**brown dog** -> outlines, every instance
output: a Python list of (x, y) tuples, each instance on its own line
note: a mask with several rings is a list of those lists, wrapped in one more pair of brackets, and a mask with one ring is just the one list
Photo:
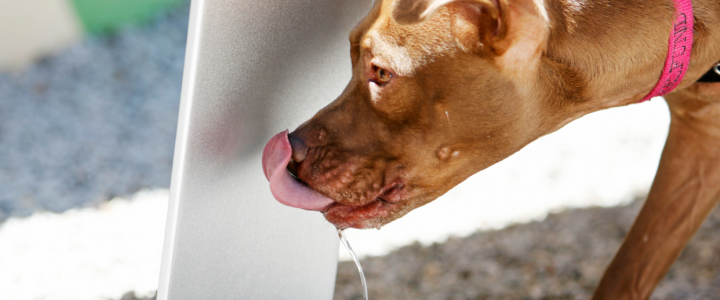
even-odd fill
[[(298, 207), (322, 211), (327, 219), (339, 228), (366, 228), (382, 226), (433, 200), (473, 174), (505, 158), (537, 139), (590, 112), (639, 102), (657, 82), (665, 60), (675, 10), (672, 0), (378, 0), (367, 17), (350, 34), (353, 77), (341, 96), (288, 136), (290, 145), (273, 153), (287, 152), (288, 169), (319, 194), (294, 204), (279, 192), (274, 192), (281, 202)], [(674, 92), (666, 96), (672, 115), (670, 132), (654, 184), (645, 205), (597, 289), (593, 299), (647, 299), (686, 244), (720, 198), (720, 83), (695, 83), (698, 79), (720, 59), (720, 0), (694, 0), (695, 36), (691, 62), (685, 77)], [(292, 194), (303, 187), (283, 191)]]

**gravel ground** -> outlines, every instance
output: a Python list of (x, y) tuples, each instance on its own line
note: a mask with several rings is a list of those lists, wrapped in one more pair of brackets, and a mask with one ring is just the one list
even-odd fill
[(27, 216), (36, 211), (62, 212), (71, 208), (95, 205), (116, 195), (128, 195), (142, 188), (169, 187), (187, 31), (189, 6), (184, 6), (159, 16), (153, 23), (143, 27), (126, 28), (111, 36), (91, 37), (61, 53), (44, 59), (22, 72), (11, 74), (0, 74), (0, 150), (0, 208), (0, 223), (11, 216)]
[[(385, 256), (365, 258), (362, 262), (368, 282), (370, 299), (589, 299), (595, 286), (619, 245), (643, 202), (637, 200), (630, 205), (621, 207), (577, 209), (551, 215), (544, 221), (512, 226), (501, 230), (476, 233), (464, 239), (451, 238), (447, 242), (424, 247), (417, 243), (397, 250)], [(684, 251), (678, 261), (658, 287), (652, 299), (720, 299), (720, 210), (716, 209)], [(362, 292), (356, 268), (353, 262), (341, 262), (338, 267), (335, 295), (335, 299), (362, 299)]]

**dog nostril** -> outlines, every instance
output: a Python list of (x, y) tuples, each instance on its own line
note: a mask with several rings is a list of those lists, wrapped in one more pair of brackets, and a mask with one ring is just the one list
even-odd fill
[(292, 152), (292, 158), (294, 162), (298, 163), (302, 162), (306, 158), (308, 151), (307, 147), (303, 141), (297, 137), (289, 133), (288, 138), (291, 146)]

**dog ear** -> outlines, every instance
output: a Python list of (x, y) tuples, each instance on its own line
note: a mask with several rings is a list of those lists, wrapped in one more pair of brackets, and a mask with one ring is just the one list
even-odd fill
[(505, 51), (504, 43), (498, 43), (505, 38), (507, 30), (507, 5), (505, 0), (396, 0), (392, 15), (395, 21), (401, 25), (410, 25), (419, 23), (428, 19), (440, 9), (446, 6), (450, 9), (453, 17), (453, 31), (459, 43), (468, 50), (476, 52), (483, 51), (485, 45), (490, 46), (494, 53), (499, 54)]

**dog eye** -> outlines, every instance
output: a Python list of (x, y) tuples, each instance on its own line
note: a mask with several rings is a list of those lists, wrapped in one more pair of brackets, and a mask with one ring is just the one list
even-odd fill
[(390, 72), (385, 69), (376, 66), (375, 71), (375, 76), (378, 84), (381, 85), (385, 84), (389, 82), (393, 76)]

